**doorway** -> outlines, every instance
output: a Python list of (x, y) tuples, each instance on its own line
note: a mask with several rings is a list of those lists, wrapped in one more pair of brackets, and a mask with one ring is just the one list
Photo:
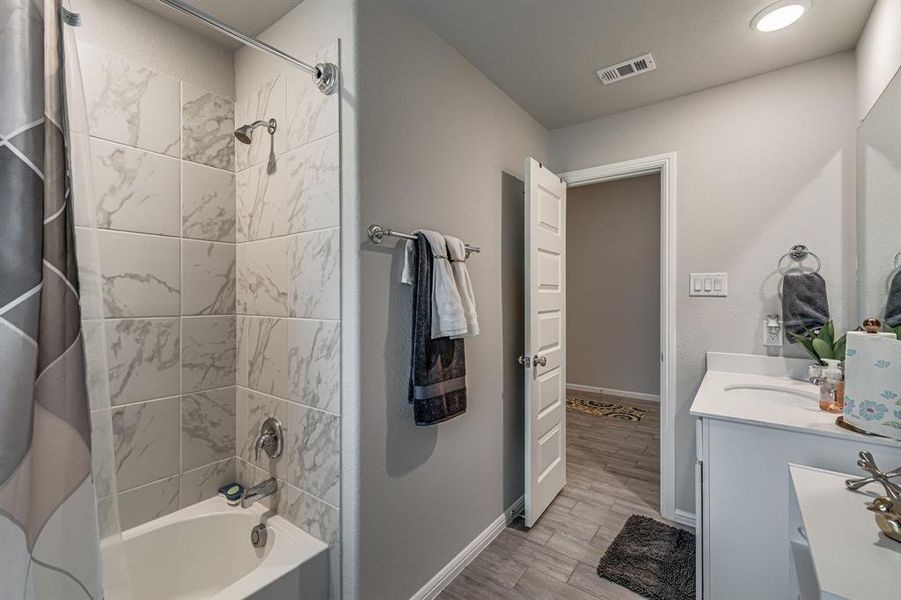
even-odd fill
[[(566, 408), (558, 414), (558, 408), (568, 394), (614, 390), (636, 402), (653, 398), (655, 389), (659, 389), (659, 426), (643, 449), (655, 444), (646, 458), (659, 454), (658, 482), (655, 488), (643, 490), (644, 497), (650, 495), (660, 498), (654, 509), (665, 519), (693, 526), (691, 515), (678, 514), (675, 509), (674, 441), (673, 437), (675, 376), (675, 205), (675, 153), (667, 153), (555, 175), (533, 159), (527, 160), (526, 208), (527, 216), (525, 253), (527, 261), (526, 302), (526, 351), (531, 353), (535, 368), (526, 377), (526, 499), (525, 521), (527, 526), (534, 525), (556, 495), (561, 493), (571, 470), (566, 468), (566, 451), (561, 442), (566, 439)], [(658, 187), (657, 205), (659, 212), (657, 236), (650, 229), (645, 234), (652, 236), (657, 255), (658, 337), (659, 359), (645, 358), (643, 391), (581, 382), (568, 375), (567, 310), (567, 266), (566, 195), (582, 195), (580, 188), (652, 175)], [(544, 314), (559, 314), (560, 328), (536, 327), (535, 320), (541, 325)], [(568, 474), (557, 481), (546, 474), (559, 467)], [(555, 431), (559, 442), (542, 444)], [(556, 414), (555, 420), (542, 428), (539, 419), (547, 420)], [(637, 370), (627, 362), (619, 366), (620, 370)], [(536, 475), (534, 465), (551, 465)], [(554, 382), (558, 374), (569, 387)], [(658, 369), (657, 387), (653, 377), (654, 365)], [(546, 451), (552, 446), (558, 449), (555, 454)], [(549, 306), (535, 305), (536, 299)], [(560, 357), (559, 366), (550, 363)], [(609, 340), (614, 336), (604, 335), (602, 339)]]
[[(650, 461), (658, 464), (657, 509), (663, 518), (689, 526), (694, 526), (694, 518), (675, 509), (675, 484), (673, 423), (675, 418), (676, 331), (675, 327), (676, 255), (676, 153), (666, 153), (560, 174), (567, 184), (567, 194), (579, 203), (583, 196), (590, 199), (596, 186), (623, 181), (624, 190), (642, 191), (650, 203), (655, 198), (647, 177), (655, 178), (658, 191), (656, 196), (658, 215), (656, 235), (649, 229), (643, 229), (645, 235), (649, 235), (657, 251), (658, 262), (655, 271), (658, 277), (657, 294), (658, 325), (657, 348), (659, 353), (653, 367), (648, 363), (637, 378), (635, 372), (617, 379), (623, 387), (586, 384), (578, 381), (579, 358), (569, 367), (578, 371), (567, 377), (568, 389), (575, 393), (605, 393), (627, 399), (634, 406), (644, 402), (653, 404), (636, 407), (658, 415), (659, 427), (653, 440), (659, 441), (659, 461)], [(629, 244), (631, 253), (641, 253), (635, 259), (651, 265), (646, 248), (637, 251), (629, 238), (628, 223), (623, 222), (620, 228), (611, 230), (609, 234)], [(641, 325), (625, 326), (624, 332), (640, 331), (649, 336), (646, 322)], [(654, 398), (653, 387), (646, 386), (656, 368), (658, 398)], [(622, 330), (604, 334), (603, 341), (624, 335)], [(619, 277), (617, 266), (607, 261), (609, 275)], [(639, 350), (635, 343), (634, 356), (650, 356), (650, 349)], [(654, 467), (646, 459), (654, 454), (652, 449), (642, 461), (646, 469)], [(641, 313), (631, 311), (629, 315), (648, 314), (648, 304), (644, 301)], [(580, 261), (574, 248), (568, 253), (570, 261)], [(632, 208), (632, 218), (638, 218), (641, 213)], [(620, 369), (630, 370), (628, 364), (619, 362)], [(646, 302), (649, 288), (641, 288)], [(569, 348), (570, 356), (577, 348)], [(618, 315), (609, 315), (612, 322)], [(643, 389), (623, 389), (636, 386)], [(601, 210), (595, 204), (594, 211)], [(581, 223), (573, 227), (583, 228)]]
[[(562, 462), (567, 466), (565, 483), (545, 509), (535, 511), (531, 526), (527, 526), (528, 515), (518, 518), (516, 506), (506, 516), (507, 527), (490, 534), (490, 540), (439, 598), (474, 600), (484, 598), (487, 590), (513, 588), (548, 597), (608, 597), (640, 599), (637, 595), (607, 579), (597, 576), (598, 561), (632, 514), (639, 513), (693, 527), (691, 516), (676, 513), (674, 503), (673, 436), (675, 376), (675, 167), (676, 155), (671, 153), (560, 174), (555, 185), (555, 175), (536, 179), (546, 168), (536, 161), (527, 161), (525, 188), (525, 281), (521, 282), (527, 300), (523, 317), (525, 336), (523, 347), (528, 356), (520, 356), (519, 369), (526, 366), (526, 496), (537, 479), (530, 480), (529, 460), (542, 457), (529, 442), (528, 420), (534, 403), (538, 415), (556, 410), (555, 396), (528, 397), (532, 378), (539, 382), (556, 367), (549, 358), (546, 365), (539, 359), (550, 355), (540, 336), (530, 339), (530, 329), (541, 334), (541, 329), (530, 325), (528, 294), (539, 288), (567, 293), (567, 267), (558, 278), (536, 278), (529, 268), (539, 263), (532, 254), (542, 251), (542, 241), (533, 244), (532, 217), (538, 213), (535, 223), (546, 231), (568, 228), (566, 201), (554, 204), (553, 199), (578, 194), (580, 187), (651, 175), (657, 179), (659, 220), (655, 240), (658, 246), (658, 359), (659, 403), (651, 403), (647, 415), (633, 423), (611, 419), (582, 423), (581, 414), (571, 418), (564, 409), (562, 423), (563, 437), (579, 441), (563, 453)], [(579, 448), (584, 441), (605, 453), (603, 465)], [(617, 464), (617, 457), (634, 456), (637, 450), (643, 458), (630, 465)], [(562, 328), (560, 350), (566, 356), (566, 327)], [(576, 253), (562, 245), (563, 264)], [(642, 477), (643, 466), (660, 478)], [(649, 402), (638, 398), (625, 398), (631, 403)], [(579, 384), (567, 374), (563, 381)], [(567, 357), (560, 370), (566, 372)], [(660, 415), (655, 419), (651, 408)]]
[[(659, 517), (660, 457), (660, 227), (660, 173), (653, 173), (574, 187), (567, 190), (566, 219), (566, 324), (566, 353), (567, 457), (569, 485), (590, 489), (624, 512), (645, 512), (646, 516)], [(598, 524), (618, 525), (621, 516), (615, 513)]]

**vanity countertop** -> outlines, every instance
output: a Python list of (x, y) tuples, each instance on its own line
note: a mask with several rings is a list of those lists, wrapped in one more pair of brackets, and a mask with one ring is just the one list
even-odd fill
[(866, 436), (838, 427), (834, 422), (838, 415), (821, 411), (818, 406), (818, 387), (799, 378), (811, 361), (800, 359), (778, 359), (769, 357), (715, 353), (708, 353), (708, 369), (693, 402), (690, 413), (694, 416), (854, 440), (867, 439), (868, 444), (898, 447), (901, 443), (884, 437)]
[[(790, 532), (793, 546), (809, 547), (809, 559), (816, 574), (808, 580), (818, 588), (820, 598), (890, 599), (899, 597), (897, 573), (901, 573), (901, 544), (890, 539), (881, 534), (871, 512), (866, 509), (866, 504), (881, 491), (881, 486), (869, 486), (858, 492), (845, 490), (844, 481), (852, 476), (794, 464), (789, 465), (794, 495), (793, 511), (798, 515), (805, 539), (794, 536), (800, 523), (794, 521), (795, 531)], [(796, 567), (802, 580), (804, 572), (803, 565), (798, 564), (796, 554)], [(802, 597), (808, 597), (803, 592), (805, 586), (802, 582)]]

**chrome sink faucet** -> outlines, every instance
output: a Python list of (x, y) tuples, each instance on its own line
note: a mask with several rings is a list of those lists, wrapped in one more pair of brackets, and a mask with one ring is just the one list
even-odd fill
[(245, 490), (241, 499), (241, 507), (245, 509), (248, 508), (258, 501), (265, 497), (272, 495), (278, 490), (278, 484), (276, 478), (273, 477), (262, 482)]

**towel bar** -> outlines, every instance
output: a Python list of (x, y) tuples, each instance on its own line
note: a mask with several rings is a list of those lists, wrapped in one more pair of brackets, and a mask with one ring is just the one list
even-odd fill
[[(385, 236), (393, 237), (411, 240), (417, 240), (416, 236), (411, 234), (395, 231), (381, 226), (377, 224), (371, 224), (368, 229), (368, 236), (372, 242), (379, 244)], [(467, 255), (480, 252), (480, 247), (465, 244), (465, 248)]]

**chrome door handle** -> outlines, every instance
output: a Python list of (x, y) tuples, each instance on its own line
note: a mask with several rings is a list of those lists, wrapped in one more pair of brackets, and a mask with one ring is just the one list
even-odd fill
[(544, 355), (539, 357), (538, 355), (534, 356), (532, 361), (534, 367), (541, 366), (543, 366), (542, 367), (547, 365), (547, 359)]
[(530, 368), (532, 365), (531, 361), (531, 357), (527, 355), (521, 355), (517, 358), (517, 362), (521, 365), (526, 368)]

